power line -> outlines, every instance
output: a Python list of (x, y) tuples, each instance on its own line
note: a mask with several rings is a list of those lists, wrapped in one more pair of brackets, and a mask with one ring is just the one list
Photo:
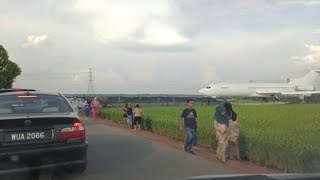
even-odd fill
[(89, 80), (87, 94), (94, 94), (93, 79), (92, 72), (92, 68), (90, 68), (89, 71)]

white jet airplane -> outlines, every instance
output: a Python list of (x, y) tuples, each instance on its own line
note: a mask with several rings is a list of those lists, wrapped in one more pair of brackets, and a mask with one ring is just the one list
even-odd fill
[(272, 97), (278, 99), (282, 96), (298, 96), (301, 100), (313, 94), (320, 94), (320, 91), (317, 91), (314, 86), (314, 83), (319, 76), (320, 70), (312, 70), (302, 78), (294, 79), (288, 79), (288, 83), (219, 83), (211, 84), (199, 90), (202, 95), (214, 98), (214, 99), (219, 98), (242, 97), (255, 97), (268, 98)]

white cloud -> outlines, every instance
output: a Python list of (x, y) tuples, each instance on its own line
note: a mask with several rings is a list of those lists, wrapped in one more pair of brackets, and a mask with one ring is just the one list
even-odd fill
[(312, 64), (320, 63), (320, 52), (316, 52), (318, 53), (313, 53), (306, 56), (302, 58), (303, 61), (307, 63)]
[(305, 0), (301, 2), (306, 6), (319, 6), (320, 5), (320, 1), (318, 0)]
[(30, 35), (27, 37), (27, 41), (22, 44), (21, 47), (24, 48), (34, 47), (38, 47), (44, 44), (48, 41), (48, 36), (46, 35)]
[[(83, 14), (89, 18), (90, 25), (92, 26), (95, 40), (107, 44), (131, 42), (136, 43), (142, 43), (145, 45), (174, 45), (184, 43), (188, 41), (188, 39), (179, 34), (178, 29), (169, 22), (169, 1), (163, 0), (152, 0), (154, 1), (142, 0), (131, 1), (125, 0), (113, 1), (109, 0), (105, 1), (101, 0), (78, 0), (75, 6), (75, 10)], [(136, 35), (140, 33), (143, 34)]]
[(292, 57), (292, 59), (296, 60), (295, 62), (299, 64), (316, 64), (320, 63), (320, 53), (318, 52), (316, 53), (314, 53), (306, 55), (301, 57), (297, 56)]
[(313, 32), (313, 34), (320, 35), (320, 27), (319, 29), (315, 29)]
[(243, 15), (247, 14), (249, 11), (254, 10), (254, 12), (257, 8), (261, 8), (261, 7), (274, 10), (281, 10), (291, 5), (299, 5), (307, 7), (312, 7), (319, 6), (320, 4), (320, 0), (241, 0), (237, 1), (233, 0), (226, 1), (212, 0), (180, 0), (181, 3), (191, 3), (192, 6), (196, 8), (200, 6), (208, 8), (208, 7), (216, 9), (211, 12), (214, 14), (221, 17), (229, 15), (236, 13)]
[[(256, 2), (261, 2), (265, 4), (274, 5), (272, 6), (284, 5), (297, 4), (301, 4), (305, 6), (315, 6), (320, 5), (320, 1), (318, 0), (280, 0), (282, 1), (276, 0), (266, 0), (262, 1), (258, 1)], [(248, 2), (250, 2), (249, 0)]]
[(74, 82), (78, 82), (80, 80), (80, 76), (78, 75), (72, 75), (72, 81)]
[(308, 48), (308, 54), (304, 56), (300, 57), (301, 56), (295, 56), (291, 58), (297, 62), (295, 63), (310, 64), (319, 64), (320, 62), (320, 46), (316, 45), (311, 45), (305, 44), (305, 47)]
[(272, 3), (277, 5), (277, 4), (281, 5), (282, 3), (283, 5), (290, 4), (301, 4), (305, 6), (315, 6), (320, 5), (320, 1), (318, 0), (280, 0), (282, 1), (274, 0), (267, 0), (264, 2), (268, 3)]
[(190, 41), (188, 38), (184, 37), (177, 32), (177, 30), (172, 27), (169, 26), (169, 25), (156, 22), (152, 23), (151, 23), (146, 26), (144, 30), (145, 37), (141, 42), (145, 44), (156, 45), (174, 45), (186, 43)]
[(314, 45), (309, 45), (305, 44), (305, 48), (306, 46), (308, 48), (310, 52), (320, 52), (320, 46)]
[[(320, 64), (320, 45), (314, 45), (304, 44), (304, 46), (308, 49), (308, 53), (304, 56), (293, 56), (292, 59), (295, 60), (296, 63), (301, 64), (311, 64), (309, 65), (316, 64)], [(313, 31), (313, 34), (320, 34), (320, 29), (317, 29)], [(320, 4), (320, 1), (319, 2)]]

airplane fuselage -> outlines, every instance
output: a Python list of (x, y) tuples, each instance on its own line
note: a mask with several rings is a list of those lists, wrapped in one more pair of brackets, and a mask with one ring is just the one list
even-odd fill
[[(212, 84), (207, 86), (207, 87), (200, 89), (200, 93), (206, 96), (209, 96), (214, 98), (225, 97), (272, 97), (282, 93), (283, 92), (294, 92), (299, 91), (297, 86), (295, 84), (283, 83), (218, 83), (216, 84)], [(314, 88), (312, 87), (307, 87), (308, 90), (314, 90)]]
[(288, 79), (288, 83), (218, 83), (209, 85), (206, 87), (199, 90), (199, 92), (205, 96), (208, 96), (214, 98), (242, 97), (268, 97), (291, 96), (297, 96), (302, 99), (313, 94), (320, 94), (320, 91), (316, 91), (314, 86), (314, 82), (319, 78), (320, 70), (312, 70), (303, 77), (294, 79)]

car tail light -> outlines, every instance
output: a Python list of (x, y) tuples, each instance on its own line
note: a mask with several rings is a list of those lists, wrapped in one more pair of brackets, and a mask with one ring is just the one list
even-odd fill
[(82, 123), (78, 120), (72, 124), (72, 127), (64, 128), (61, 131), (59, 139), (62, 141), (68, 140), (71, 139), (77, 139), (84, 138), (86, 135), (85, 129)]

